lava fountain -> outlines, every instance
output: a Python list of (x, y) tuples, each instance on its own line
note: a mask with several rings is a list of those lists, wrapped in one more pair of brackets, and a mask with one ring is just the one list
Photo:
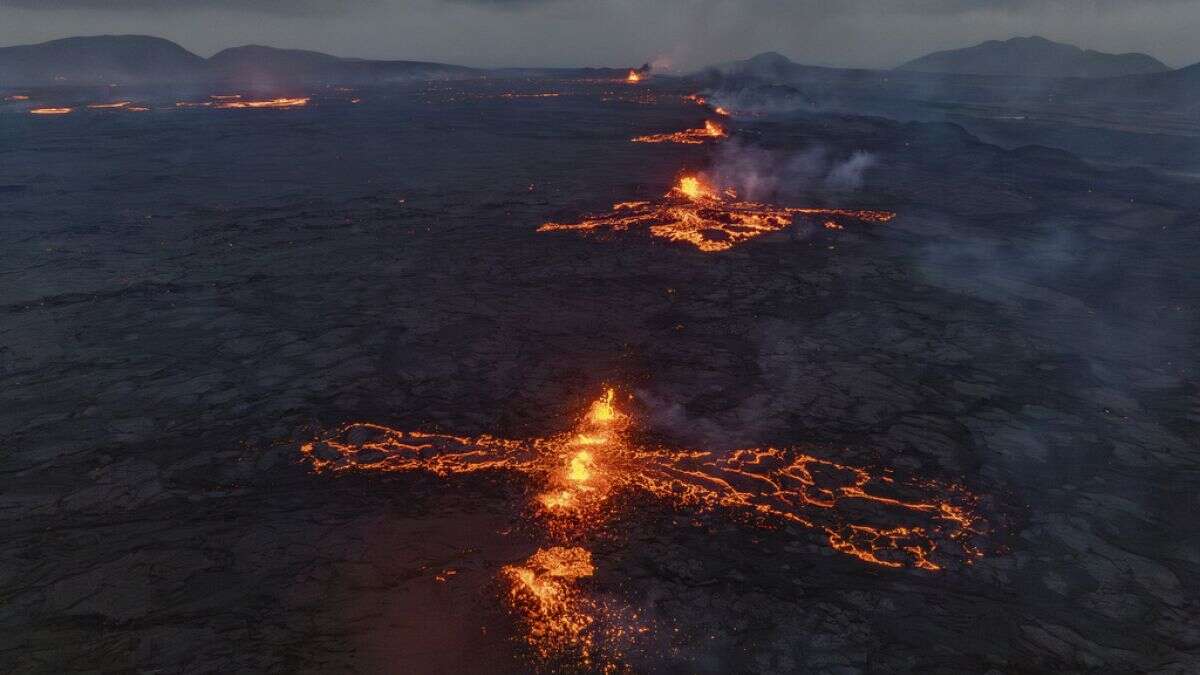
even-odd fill
[(636, 84), (641, 82), (643, 78), (641, 74), (636, 70), (631, 69), (628, 74), (625, 81), (631, 84)]
[(889, 211), (782, 207), (739, 200), (735, 191), (730, 189), (719, 192), (698, 176), (687, 175), (659, 200), (615, 203), (609, 213), (589, 216), (576, 223), (545, 223), (538, 228), (538, 232), (572, 231), (593, 232), (606, 230), (621, 231), (644, 228), (653, 236), (690, 244), (704, 252), (726, 251), (747, 240), (788, 227), (796, 217), (823, 218), (836, 224), (839, 219), (885, 224), (896, 216)]

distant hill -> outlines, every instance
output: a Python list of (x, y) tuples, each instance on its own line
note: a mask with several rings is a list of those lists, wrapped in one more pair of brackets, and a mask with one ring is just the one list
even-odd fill
[(416, 80), (476, 77), (487, 72), (465, 67), (431, 62), (347, 59), (312, 51), (280, 49), (254, 45), (231, 48), (205, 59), (168, 40), (146, 36), (90, 36), (68, 38), (39, 44), (0, 48), (0, 86), (59, 84), (171, 84), (211, 81), (258, 87), (269, 87), (312, 82), (356, 84)]
[(896, 70), (959, 74), (1059, 78), (1066, 77), (1097, 78), (1165, 72), (1171, 69), (1149, 55), (1139, 53), (1111, 54), (1090, 50), (1084, 50), (1072, 45), (1058, 43), (1037, 36), (1013, 38), (1005, 41), (989, 41), (972, 47), (935, 52), (899, 66)]
[(224, 80), (253, 85), (266, 86), (296, 82), (378, 83), (416, 79), (452, 79), (478, 76), (484, 72), (466, 67), (430, 62), (347, 59), (313, 51), (281, 49), (255, 45), (227, 49), (215, 54), (209, 61), (217, 76)]
[(56, 83), (73, 84), (124, 84), (153, 81), (185, 82), (203, 79), (208, 75), (208, 64), (204, 59), (167, 40), (149, 36), (123, 35), (110, 36), (73, 37), (38, 44), (0, 48), (0, 84), (7, 85)]

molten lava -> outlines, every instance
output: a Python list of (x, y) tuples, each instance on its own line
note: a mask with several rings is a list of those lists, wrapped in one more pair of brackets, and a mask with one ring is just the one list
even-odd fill
[(174, 103), (177, 108), (211, 107), (221, 109), (277, 109), (307, 106), (311, 97), (280, 98), (265, 100), (242, 100), (241, 95), (212, 95), (210, 100), (197, 102), (189, 101), (181, 101)]
[(349, 424), (330, 436), (303, 445), (301, 450), (318, 471), (426, 471), (442, 477), (488, 471), (507, 471), (529, 476), (544, 487), (535, 501), (556, 534), (577, 537), (621, 515), (622, 494), (642, 493), (658, 497), (665, 505), (711, 511), (722, 510), (763, 526), (793, 524), (821, 532), (833, 549), (875, 565), (935, 570), (951, 559), (969, 563), (982, 554), (972, 539), (985, 530), (973, 508), (978, 500), (958, 486), (918, 482), (903, 483), (888, 475), (830, 461), (790, 448), (748, 448), (725, 453), (637, 445), (630, 436), (631, 418), (616, 407), (614, 391), (608, 390), (570, 431), (554, 437), (512, 440), (489, 436), (465, 437), (396, 430), (367, 423)]
[(62, 115), (72, 113), (74, 108), (66, 107), (48, 107), (46, 108), (37, 108), (29, 110), (30, 114), (41, 115)]
[(642, 81), (642, 75), (638, 71), (634, 70), (630, 70), (626, 78), (626, 82), (633, 84), (638, 83)]
[(232, 99), (219, 101), (214, 107), (221, 109), (272, 108), (288, 108), (305, 106), (310, 102), (310, 97), (298, 97), (296, 98), (279, 98), (267, 100), (248, 100)]
[(118, 101), (120, 102), (107, 103), (89, 104), (88, 109), (116, 109), (125, 108), (131, 105), (132, 101)]
[(621, 668), (625, 646), (650, 629), (636, 613), (594, 600), (578, 584), (596, 571), (591, 553), (576, 543), (625, 514), (626, 497), (639, 493), (656, 497), (664, 506), (708, 512), (721, 511), (756, 526), (796, 525), (821, 533), (832, 549), (869, 564), (890, 568), (909, 567), (931, 571), (954, 559), (969, 564), (983, 554), (974, 540), (987, 531), (975, 508), (977, 500), (962, 488), (925, 481), (899, 482), (887, 472), (874, 473), (786, 448), (750, 448), (727, 453), (642, 446), (632, 440), (632, 419), (617, 407), (615, 391), (609, 388), (568, 432), (557, 436), (519, 440), (408, 432), (366, 423), (349, 424), (330, 435), (300, 447), (317, 471), (426, 471), (443, 477), (488, 471), (522, 474), (543, 487), (532, 504), (553, 538), (565, 544), (540, 549), (524, 562), (501, 569), (508, 603), (526, 629), (526, 641), (539, 658), (549, 661), (566, 658), (611, 673)]
[(502, 568), (502, 574), (509, 584), (509, 602), (521, 614), (528, 631), (528, 642), (541, 658), (548, 659), (564, 653), (576, 652), (584, 664), (590, 663), (593, 657), (594, 639), (590, 631), (596, 619), (596, 613), (590, 602), (576, 587), (576, 579), (593, 576), (594, 570), (591, 553), (581, 547), (553, 547), (539, 550), (521, 565), (512, 565)]
[(660, 200), (615, 203), (610, 213), (591, 216), (577, 223), (546, 223), (538, 228), (539, 233), (569, 230), (591, 232), (603, 230), (624, 231), (636, 228), (647, 228), (652, 236), (688, 243), (705, 252), (725, 251), (744, 241), (788, 227), (797, 216), (849, 219), (873, 223), (886, 223), (896, 216), (893, 212), (840, 209), (780, 207), (738, 200), (735, 192), (729, 189), (719, 193), (697, 176), (686, 176)]
[(702, 128), (690, 129), (673, 133), (640, 136), (630, 139), (634, 142), (645, 143), (663, 143), (700, 144), (722, 138), (727, 136), (725, 129), (714, 121), (707, 120)]

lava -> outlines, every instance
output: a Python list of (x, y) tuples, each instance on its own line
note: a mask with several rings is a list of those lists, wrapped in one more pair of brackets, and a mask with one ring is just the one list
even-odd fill
[(116, 109), (125, 108), (131, 105), (132, 101), (117, 101), (119, 102), (90, 104), (86, 107), (90, 109)]
[(982, 554), (972, 539), (985, 529), (973, 510), (978, 500), (960, 487), (922, 482), (903, 483), (887, 473), (842, 464), (789, 448), (747, 448), (724, 453), (707, 450), (673, 449), (635, 443), (630, 416), (618, 409), (612, 389), (591, 406), (572, 430), (556, 436), (518, 440), (488, 436), (468, 437), (397, 430), (368, 423), (354, 423), (300, 448), (317, 471), (424, 471), (445, 477), (488, 471), (511, 472), (528, 476), (543, 487), (534, 503), (555, 534), (576, 538), (621, 516), (622, 495), (646, 493), (673, 507), (728, 512), (762, 526), (793, 524), (822, 533), (831, 548), (874, 565), (935, 570), (953, 558), (969, 563)]
[(25, 95), (10, 95), (5, 98), (5, 101), (25, 101), (29, 100), (29, 96)]
[(638, 136), (630, 140), (634, 142), (645, 143), (667, 143), (690, 144), (700, 144), (722, 138), (727, 136), (725, 129), (714, 121), (706, 120), (703, 127), (672, 133)]
[(875, 223), (886, 223), (896, 216), (893, 212), (843, 209), (781, 207), (739, 200), (734, 190), (727, 189), (719, 193), (699, 177), (685, 175), (661, 200), (621, 202), (614, 205), (609, 213), (590, 216), (576, 223), (546, 223), (538, 228), (538, 232), (571, 231), (593, 232), (601, 230), (624, 231), (636, 228), (647, 228), (652, 236), (691, 244), (705, 253), (725, 251), (744, 241), (788, 227), (797, 216), (847, 219)]
[(179, 101), (174, 104), (178, 108), (212, 107), (218, 109), (277, 109), (307, 106), (311, 97), (278, 98), (263, 100), (242, 100), (241, 95), (212, 95), (211, 100), (195, 102), (191, 101)]
[(634, 440), (632, 418), (618, 407), (613, 388), (594, 401), (570, 431), (551, 437), (513, 440), (489, 436), (468, 437), (397, 430), (369, 423), (353, 423), (300, 448), (317, 471), (424, 471), (446, 477), (487, 471), (524, 475), (542, 488), (531, 504), (550, 535), (561, 544), (539, 549), (524, 562), (501, 568), (508, 604), (525, 628), (527, 643), (542, 661), (570, 658), (585, 666), (612, 672), (622, 668), (624, 646), (650, 630), (637, 613), (595, 600), (578, 585), (596, 572), (592, 554), (577, 543), (628, 514), (626, 497), (638, 493), (652, 496), (669, 508), (725, 513), (757, 527), (796, 525), (822, 534), (831, 549), (879, 567), (938, 570), (951, 559), (969, 564), (983, 555), (975, 540), (987, 531), (976, 509), (978, 499), (960, 487), (925, 481), (901, 482), (888, 473), (845, 465), (788, 448), (748, 448), (725, 453), (641, 445)]
[(576, 580), (592, 576), (595, 570), (590, 552), (580, 547), (553, 547), (538, 550), (522, 564), (506, 566), (502, 570), (502, 575), (509, 583), (509, 602), (520, 614), (527, 627), (529, 644), (542, 659), (549, 659), (564, 653), (576, 653), (581, 662), (588, 664), (592, 661), (595, 642), (590, 630), (596, 620), (596, 613), (588, 599), (576, 588)]
[(45, 108), (34, 108), (29, 111), (30, 114), (41, 115), (62, 115), (72, 113), (74, 108), (66, 107), (47, 107)]
[(222, 109), (269, 108), (288, 108), (305, 106), (310, 102), (310, 97), (298, 97), (294, 98), (279, 98), (267, 100), (242, 100), (238, 99), (224, 100), (217, 103), (214, 107)]
[(635, 70), (630, 70), (626, 78), (626, 82), (633, 84), (641, 82), (643, 78), (639, 72)]

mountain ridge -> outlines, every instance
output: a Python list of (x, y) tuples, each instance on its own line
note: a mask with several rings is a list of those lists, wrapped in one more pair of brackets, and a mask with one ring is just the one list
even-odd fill
[(1170, 68), (1153, 57), (1142, 53), (1112, 54), (1052, 41), (1040, 36), (1031, 36), (988, 41), (969, 47), (934, 52), (899, 65), (895, 70), (949, 74), (1037, 77), (1066, 77), (1099, 78), (1167, 72)]

